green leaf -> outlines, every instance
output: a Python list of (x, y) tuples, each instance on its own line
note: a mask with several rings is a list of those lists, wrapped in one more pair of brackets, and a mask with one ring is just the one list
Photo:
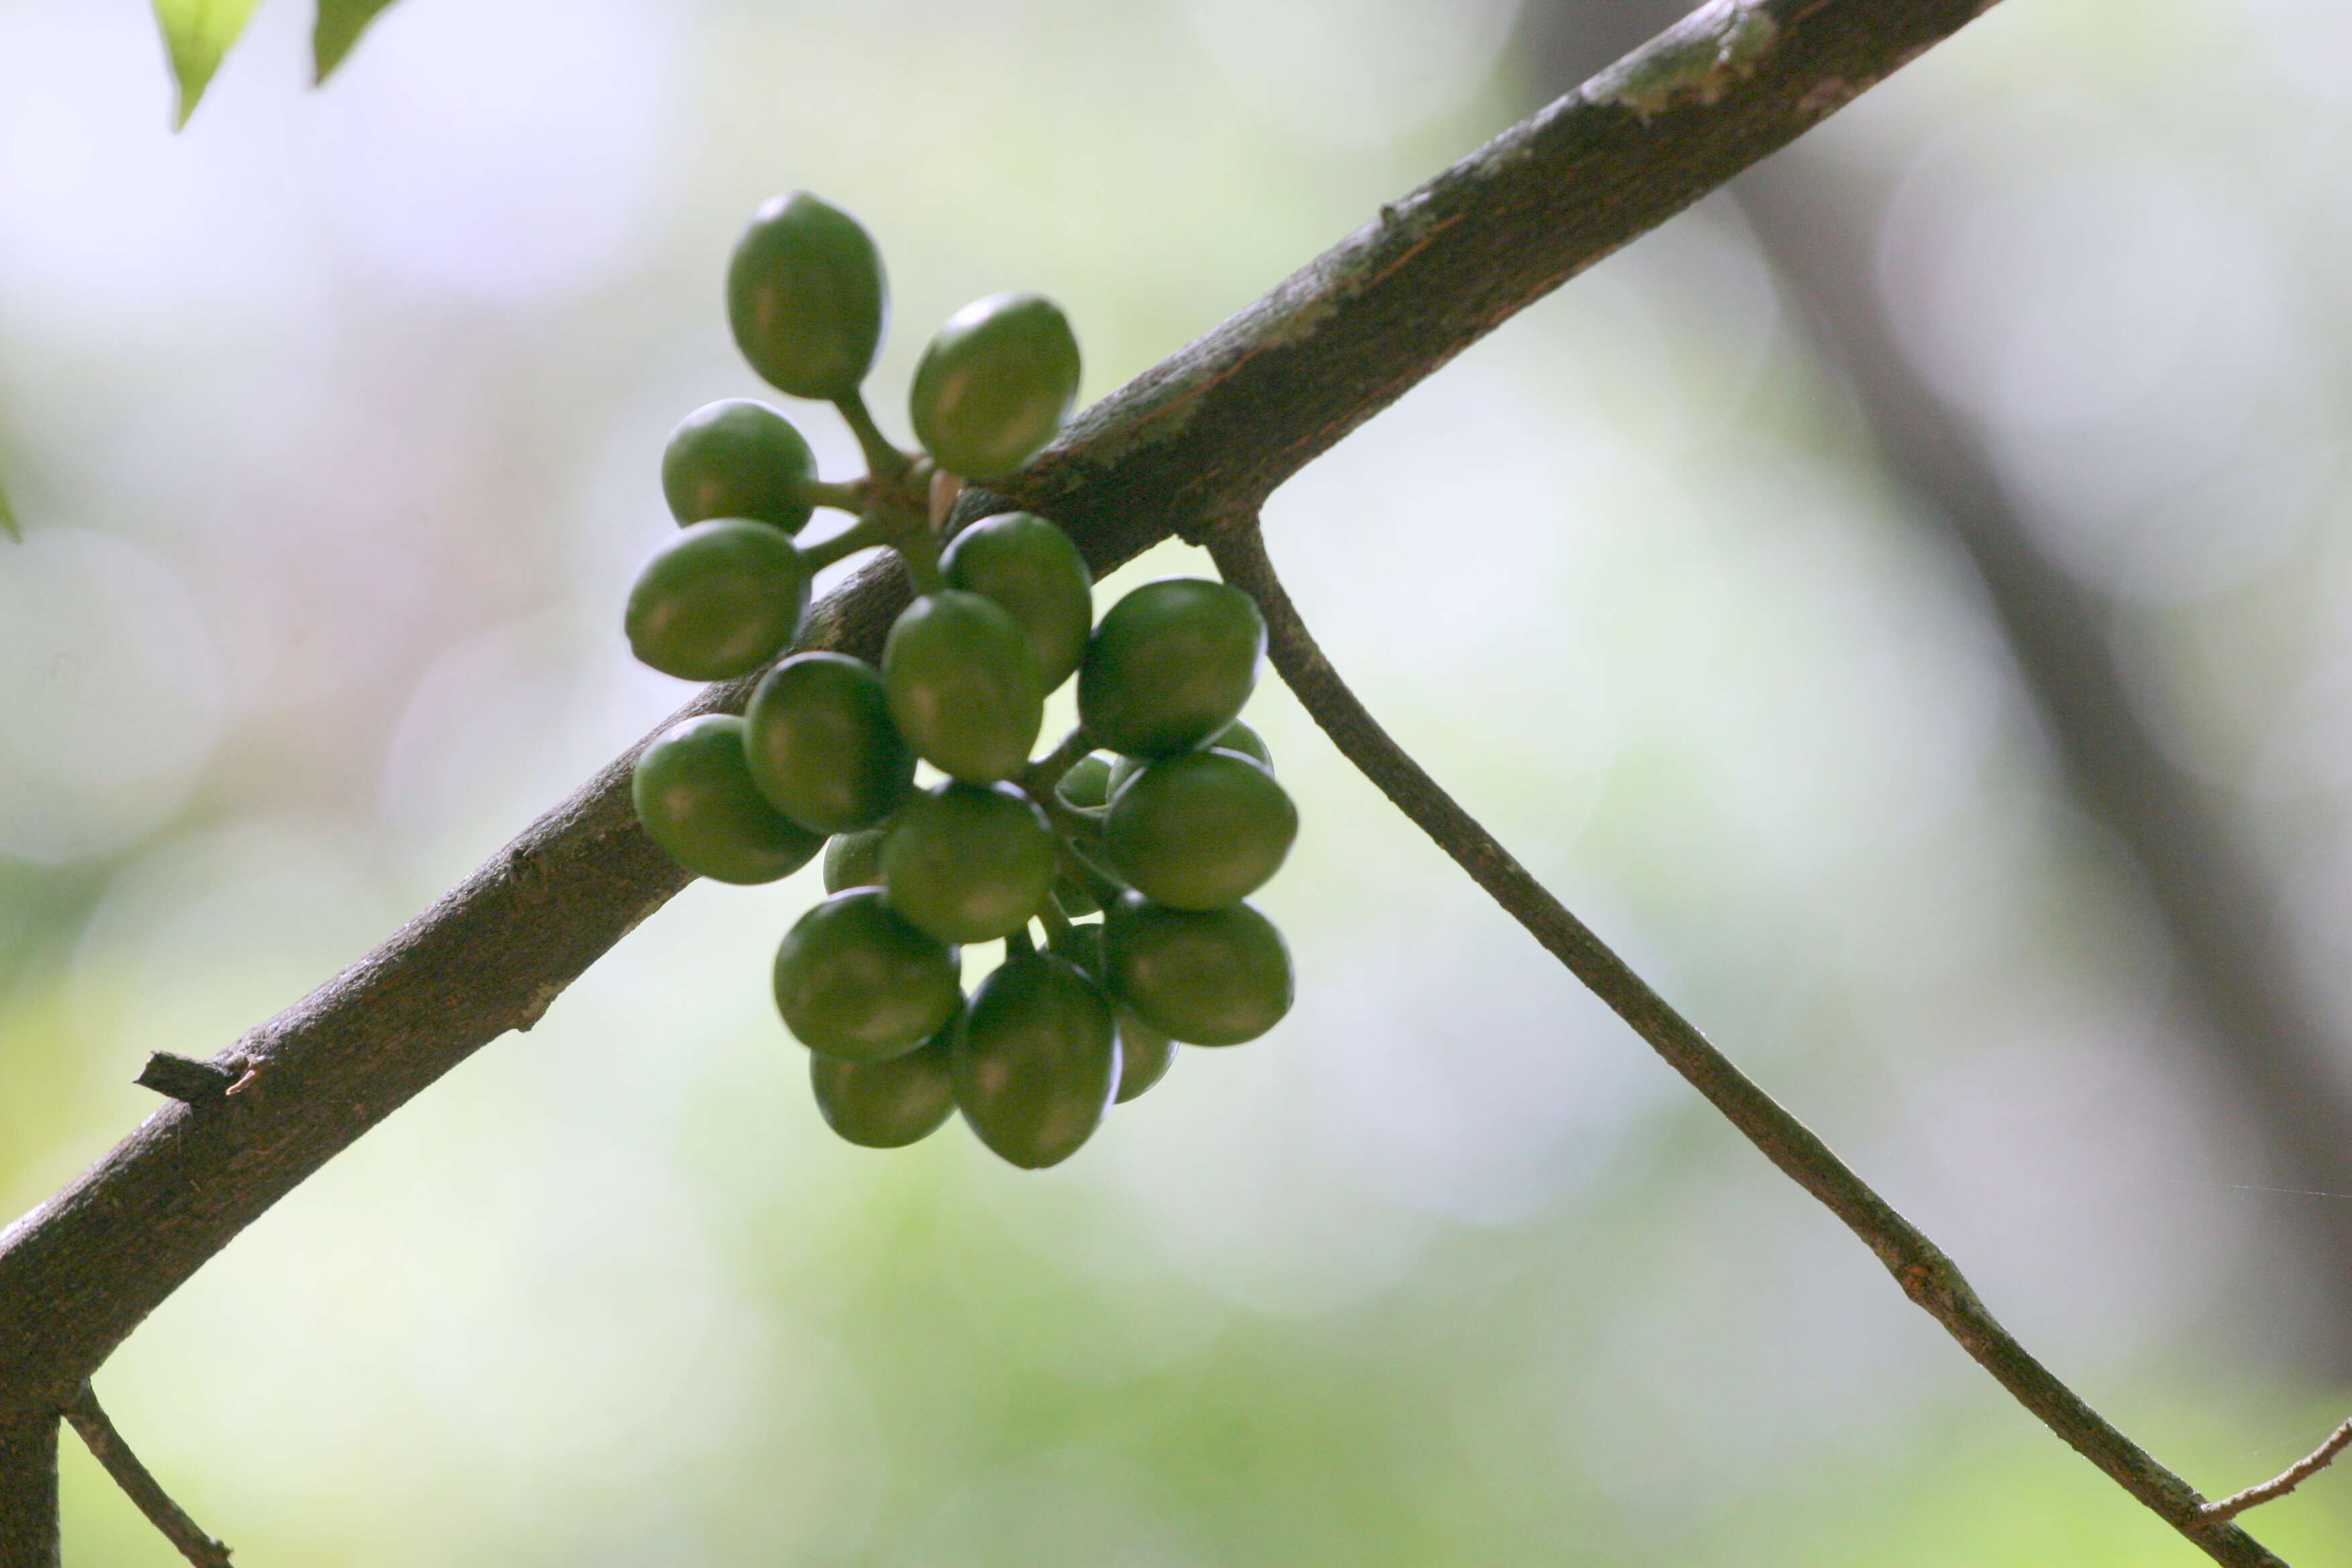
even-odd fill
[(163, 36), (180, 92), (175, 128), (184, 128), (226, 51), (240, 35), (256, 0), (153, 0), (153, 7)]
[(322, 84), (345, 58), (372, 21), (392, 4), (394, 0), (319, 0), (313, 38), (315, 70), (314, 84)]
[(4, 488), (0, 488), (0, 533), (5, 533), (11, 540), (21, 543), (23, 537), (21, 528), (11, 508)]

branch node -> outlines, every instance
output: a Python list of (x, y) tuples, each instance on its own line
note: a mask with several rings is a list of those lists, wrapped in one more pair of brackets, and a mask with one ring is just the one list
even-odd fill
[(134, 1083), (193, 1107), (223, 1098), (237, 1077), (236, 1070), (166, 1052), (152, 1053)]
[(1177, 523), (1173, 531), (1183, 542), (1200, 548), (1213, 548), (1220, 541), (1237, 538), (1256, 529), (1259, 517), (1255, 508), (1225, 511), (1192, 521)]
[(566, 987), (563, 984), (553, 981), (544, 981), (534, 986), (513, 1026), (517, 1032), (530, 1032)]

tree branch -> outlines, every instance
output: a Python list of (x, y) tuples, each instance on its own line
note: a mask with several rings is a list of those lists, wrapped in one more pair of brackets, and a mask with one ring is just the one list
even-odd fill
[(1643, 1038), (1781, 1171), (1845, 1223), (1874, 1252), (1912, 1300), (1937, 1321), (1970, 1355), (2057, 1435), (2220, 1563), (2238, 1568), (2284, 1568), (2278, 1558), (2207, 1508), (2198, 1491), (2147, 1454), (2032, 1357), (1986, 1309), (1952, 1261), (1859, 1177), (1815, 1134), (1739, 1069), (1542, 886), (1390, 737), (1341, 679), (1311, 636), (1276, 575), (1254, 518), (1214, 532), (1207, 542), (1223, 577), (1256, 599), (1267, 624), (1270, 660), (1335, 746), (1532, 935)]
[(2337, 1427), (2318, 1448), (2275, 1479), (2208, 1504), (2202, 1511), (2206, 1520), (2226, 1521), (2242, 1511), (2288, 1494), (2304, 1481), (2326, 1467), (2352, 1440), (2352, 1420), (2348, 1420)]
[(0, 1417), (0, 1568), (55, 1568), (58, 1556), (58, 1412), (54, 1409), (16, 1412)]
[(226, 1544), (208, 1535), (169, 1495), (120, 1435), (97, 1400), (93, 1387), (86, 1382), (63, 1413), (94, 1457), (154, 1527), (196, 1568), (229, 1568), (231, 1552)]
[[(1088, 411), (1005, 495), (1063, 522), (1098, 573), (1203, 518), (1244, 513), (1300, 467), (1513, 314), (1773, 150), (1972, 18), (1979, 0), (1717, 0), (1403, 199), (1257, 303)], [(0, 1234), (0, 1568), (52, 1560), (27, 1532), (40, 1429), (59, 1411), (121, 1340), (199, 1266), (327, 1160), (492, 1037), (532, 1024), (578, 973), (679, 889), (686, 877), (639, 832), (628, 797), (633, 749), (376, 951), (223, 1054), (238, 1083), (216, 1102), (167, 1105), (68, 1187)], [(800, 645), (873, 656), (905, 590), (895, 566), (876, 564), (819, 606)], [(710, 688), (684, 711), (740, 709), (749, 681)], [(987, 498), (967, 495), (959, 515), (983, 514)]]

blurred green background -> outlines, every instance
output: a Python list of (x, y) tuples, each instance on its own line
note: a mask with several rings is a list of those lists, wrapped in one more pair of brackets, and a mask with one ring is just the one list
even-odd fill
[[(1465, 355), (1275, 497), (1268, 542), (1338, 666), (1465, 805), (1952, 1253), (2025, 1341), (2143, 1442), (2214, 1494), (2275, 1473), (2342, 1419), (2352, 1387), (2352, 1156), (2309, 1117), (2352, 1073), (2352, 492), (2343, 461), (2352, 334), (2352, 16), (2325, 0), (2011, 0), (1728, 194), (1625, 250)], [(688, 889), (560, 1000), (536, 1032), (499, 1041), (300, 1190), (170, 1301), (97, 1380), (142, 1457), (247, 1564), (1596, 1565), (2134, 1568), (2204, 1560), (2012, 1406), (1835, 1225), (1760, 1161), (1340, 763), (1271, 680), (1251, 710), (1306, 814), (1298, 851), (1262, 900), (1295, 944), (1297, 1011), (1256, 1045), (1192, 1051), (1065, 1167), (1033, 1175), (997, 1163), (960, 1126), (891, 1155), (835, 1142), (765, 994), (767, 955), (816, 884)], [(761, 197), (803, 185), (856, 210), (883, 244), (898, 309), (872, 401), (903, 437), (903, 382), (930, 327), (975, 295), (1034, 287), (1068, 307), (1098, 396), (1238, 309), (1403, 191), (1643, 36), (1654, 12), (1550, 0), (404, 0), (323, 92), (306, 92), (307, 7), (268, 3), (182, 136), (152, 24), (137, 0), (0, 0), (0, 464), (27, 541), (0, 551), (0, 1194), (21, 1213), (153, 1109), (130, 1080), (152, 1049), (209, 1056), (374, 944), (688, 694), (628, 661), (617, 615), (636, 563), (667, 532), (656, 461), (671, 424), (707, 400), (762, 393), (728, 342), (718, 285), (733, 233)], [(159, 1567), (176, 1560), (67, 1439), (67, 1562)], [(2352, 1560), (2352, 1476), (2328, 1475), (2249, 1523), (2303, 1568)], [(2097, 657), (2022, 641), (1950, 475)], [(2103, 808), (2082, 763), (2153, 756), (2150, 811)], [(2293, 1019), (2303, 1077), (2282, 1081), (2246, 1018)], [(1208, 563), (1172, 544), (1124, 569), (1101, 594)], [(2068, 729), (2067, 679), (2116, 695), (2106, 728)], [(831, 477), (855, 450), (826, 410), (805, 415)], [(2200, 907), (2170, 856), (2240, 875)]]

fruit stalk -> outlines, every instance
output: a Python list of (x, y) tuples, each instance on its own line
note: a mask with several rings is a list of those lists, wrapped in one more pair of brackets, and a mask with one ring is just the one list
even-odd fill
[(860, 391), (855, 389), (834, 402), (857, 440), (874, 483), (882, 488), (897, 488), (913, 467), (913, 459), (887, 438), (878, 427)]

